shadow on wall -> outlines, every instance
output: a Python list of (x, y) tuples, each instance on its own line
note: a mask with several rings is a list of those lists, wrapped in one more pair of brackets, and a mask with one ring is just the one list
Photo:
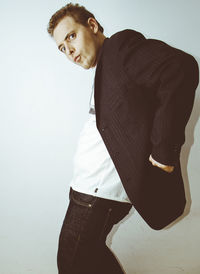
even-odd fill
[[(188, 123), (186, 127), (185, 136), (186, 136), (184, 145), (182, 146), (181, 155), (181, 167), (184, 184), (187, 202), (186, 205), (183, 215), (166, 227), (165, 229), (169, 228), (178, 222), (190, 213), (191, 203), (192, 205), (192, 199), (190, 189), (190, 182), (189, 182), (187, 169), (190, 152), (191, 149), (194, 143), (198, 141), (194, 139), (194, 132), (200, 116), (200, 84), (199, 84), (196, 90), (194, 105), (192, 111), (191, 116)], [(199, 66), (199, 71), (200, 69), (200, 59), (194, 56)]]

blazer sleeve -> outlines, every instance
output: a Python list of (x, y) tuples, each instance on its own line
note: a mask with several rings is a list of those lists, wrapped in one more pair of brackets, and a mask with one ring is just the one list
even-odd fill
[(181, 147), (185, 140), (185, 128), (192, 111), (196, 89), (199, 81), (199, 70), (198, 65), (194, 57), (185, 52), (170, 46), (162, 41), (153, 39), (146, 39), (133, 31), (128, 30), (125, 36), (126, 37), (120, 48), (120, 54), (123, 67), (127, 76), (148, 92), (151, 92), (157, 102), (153, 122), (151, 134), (152, 152), (152, 157), (157, 161), (166, 165), (174, 165), (179, 158)]

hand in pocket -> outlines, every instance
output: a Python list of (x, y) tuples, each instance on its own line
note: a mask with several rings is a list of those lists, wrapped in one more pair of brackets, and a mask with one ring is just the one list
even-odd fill
[(174, 170), (174, 166), (170, 166), (162, 164), (153, 159), (151, 155), (149, 156), (149, 160), (152, 164), (152, 165), (157, 167), (169, 173), (170, 173)]

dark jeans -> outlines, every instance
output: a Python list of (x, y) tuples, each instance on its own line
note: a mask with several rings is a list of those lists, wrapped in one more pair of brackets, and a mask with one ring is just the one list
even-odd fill
[(108, 234), (111, 230), (114, 224), (116, 224), (128, 214), (131, 208), (131, 204), (101, 198), (77, 192), (71, 189), (70, 190), (70, 202), (62, 227), (59, 240), (58, 254), (57, 258), (59, 274), (120, 274), (124, 273), (115, 257), (111, 251), (107, 246), (105, 242)]

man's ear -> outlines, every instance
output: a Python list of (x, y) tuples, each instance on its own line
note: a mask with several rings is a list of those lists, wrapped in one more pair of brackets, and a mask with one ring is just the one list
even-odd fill
[(94, 18), (93, 17), (89, 17), (87, 23), (88, 21), (88, 24), (91, 30), (96, 34), (98, 31), (98, 24)]

